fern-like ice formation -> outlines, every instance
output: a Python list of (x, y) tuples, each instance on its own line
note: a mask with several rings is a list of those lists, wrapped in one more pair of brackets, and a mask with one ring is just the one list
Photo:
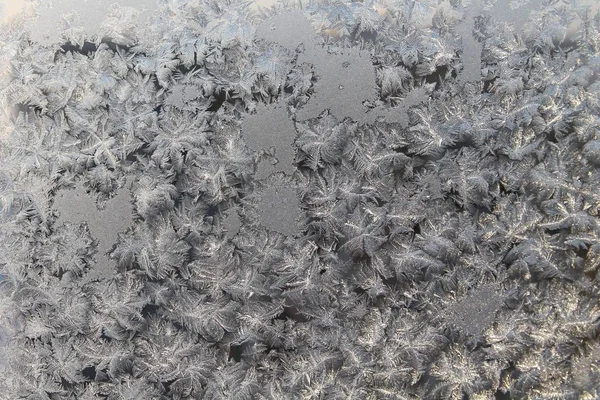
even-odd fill
[[(599, 398), (599, 380), (600, 156), (600, 18), (589, 0), (567, 2), (482, 0), (283, 1), (268, 8), (254, 7), (247, 1), (180, 0), (149, 2), (66, 2), (40, 0), (39, 19), (0, 21), (0, 167), (0, 397), (8, 399), (313, 399)], [(136, 9), (150, 12), (153, 23), (137, 21)]]

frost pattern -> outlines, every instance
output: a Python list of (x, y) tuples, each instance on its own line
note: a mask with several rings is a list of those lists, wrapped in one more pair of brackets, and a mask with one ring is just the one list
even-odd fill
[(523, 4), (514, 6), (510, 0), (497, 0), (489, 10), (484, 11), (483, 0), (474, 0), (465, 10), (462, 21), (457, 27), (457, 32), (460, 36), (462, 41), (462, 50), (461, 59), (463, 68), (459, 76), (460, 81), (464, 83), (473, 82), (477, 82), (481, 80), (481, 55), (483, 48), (478, 39), (473, 36), (473, 30), (475, 27), (474, 17), (479, 16), (482, 12), (490, 16), (492, 21), (496, 23), (508, 22), (512, 25), (514, 30), (521, 34), (532, 12), (539, 11), (544, 3), (544, 0), (528, 0)]
[[(0, 29), (0, 103), (8, 107), (0, 116), (0, 391), (6, 399), (102, 398), (117, 399), (302, 399), (598, 398), (599, 269), (600, 263), (599, 126), (600, 20), (586, 13), (586, 7), (558, 2), (486, 2), (427, 1), (284, 1), (268, 10), (252, 7), (247, 1), (171, 0), (158, 3), (153, 23), (136, 27), (134, 9), (110, 8), (97, 36), (89, 38), (77, 18), (67, 15), (57, 42), (48, 47), (32, 41), (18, 20)], [(525, 30), (494, 16), (506, 5), (528, 15)], [(131, 177), (135, 185), (118, 188), (122, 177)], [(578, 20), (582, 29), (564, 34)]]

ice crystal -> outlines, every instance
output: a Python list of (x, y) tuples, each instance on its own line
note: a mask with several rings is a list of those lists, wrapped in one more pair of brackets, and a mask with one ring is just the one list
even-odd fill
[[(246, 0), (115, 1), (116, 7), (104, 7), (107, 1), (40, 1), (38, 20), (0, 21), (0, 99), (0, 183), (0, 392), (3, 398), (201, 398), (220, 399), (243, 398), (599, 398), (598, 371), (600, 216), (600, 101), (600, 20), (587, 0), (563, 2), (532, 0), (283, 1), (269, 9), (254, 7)], [(154, 14), (153, 24), (135, 23), (139, 6)]]

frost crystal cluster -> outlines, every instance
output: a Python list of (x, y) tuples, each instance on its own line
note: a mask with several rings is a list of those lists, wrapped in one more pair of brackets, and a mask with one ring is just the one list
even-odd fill
[(590, 0), (282, 0), (270, 7), (243, 0), (0, 0), (0, 40), (0, 400), (108, 399), (600, 399), (600, 17), (598, 3)]

